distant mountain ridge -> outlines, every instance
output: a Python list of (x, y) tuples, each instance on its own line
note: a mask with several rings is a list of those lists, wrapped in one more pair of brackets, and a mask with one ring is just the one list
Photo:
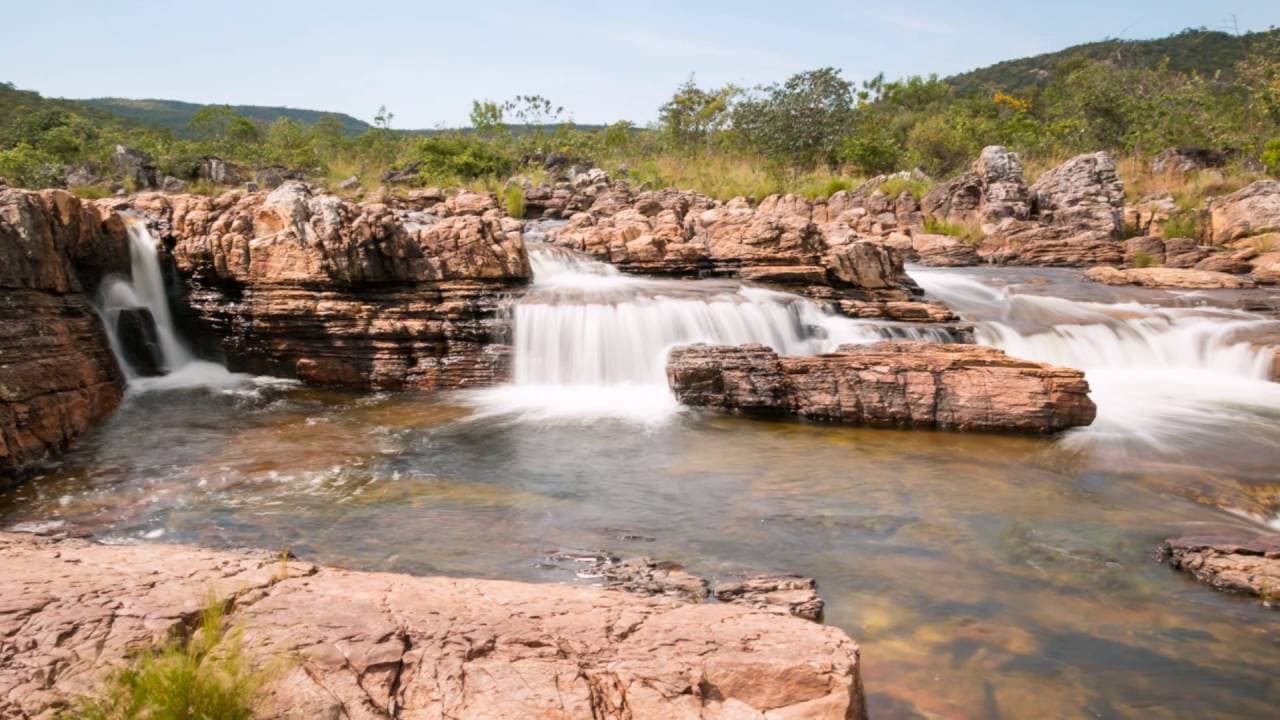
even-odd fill
[[(189, 121), (199, 110), (210, 105), (173, 100), (155, 99), (134, 99), (105, 97), (74, 100), (70, 101), (168, 130), (178, 137), (186, 135)], [(345, 133), (355, 135), (369, 130), (372, 126), (364, 121), (343, 113), (272, 106), (234, 105), (230, 108), (238, 114), (258, 122), (269, 124), (279, 118), (284, 117), (309, 125), (325, 118), (334, 118), (340, 122)]]
[(1188, 29), (1168, 37), (1146, 40), (1127, 40), (1109, 39), (1070, 47), (1050, 53), (1005, 61), (949, 77), (947, 81), (962, 94), (997, 89), (1007, 92), (1018, 92), (1044, 84), (1050, 73), (1062, 62), (1083, 60), (1108, 61), (1127, 67), (1153, 67), (1166, 60), (1170, 70), (1183, 73), (1195, 72), (1209, 77), (1219, 73), (1228, 78), (1234, 73), (1234, 68), (1256, 44), (1280, 35), (1280, 29), (1273, 29), (1239, 35), (1202, 29)]

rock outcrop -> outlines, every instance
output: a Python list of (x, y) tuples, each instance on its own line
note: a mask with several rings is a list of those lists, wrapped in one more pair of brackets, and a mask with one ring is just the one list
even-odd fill
[(128, 256), (124, 226), (116, 215), (101, 212), (64, 191), (48, 190), (37, 193), (13, 189), (0, 190), (0, 481), (21, 475), (52, 454), (62, 450), (115, 408), (122, 396), (124, 381), (101, 323), (86, 293), (94, 290), (106, 272), (128, 273)]
[(233, 367), (291, 377), (322, 384), (380, 388), (437, 388), (494, 383), (506, 375), (505, 321), (499, 311), (500, 295), (527, 282), (530, 272), (519, 222), (501, 216), (491, 195), (463, 194), (447, 200), (413, 193), (407, 201), (356, 203), (318, 192), (301, 182), (286, 182), (271, 193), (231, 191), (214, 198), (185, 195), (144, 194), (103, 205), (140, 213), (169, 250), (176, 271), (187, 280), (187, 302), (213, 336), (218, 337)]
[(250, 663), (273, 668), (255, 702), (259, 718), (636, 718), (866, 718), (857, 646), (839, 629), (728, 604), (697, 605), (594, 588), (355, 572), (319, 567), (265, 553), (212, 551), (165, 545), (124, 546), (0, 533), (0, 717), (12, 718), (50, 717), (78, 695), (91, 692), (109, 669), (150, 642), (190, 632), (211, 595), (224, 601)]
[(1260, 180), (1228, 195), (1212, 199), (1208, 204), (1209, 226), (1209, 238), (1215, 244), (1222, 245), (1245, 237), (1280, 231), (1280, 180)]
[(945, 345), (905, 342), (888, 342), (869, 345), (845, 345), (833, 353), (811, 357), (781, 357), (763, 345), (723, 346), (697, 345), (673, 349), (667, 367), (669, 382), (678, 399), (685, 404), (764, 416), (795, 416), (808, 419), (866, 425), (927, 427), (972, 430), (1002, 430), (1048, 433), (1091, 423), (1097, 410), (1088, 396), (1089, 387), (1081, 371), (1014, 359), (995, 349), (969, 345)]
[(1159, 554), (1172, 568), (1189, 573), (1198, 580), (1220, 590), (1258, 596), (1271, 606), (1280, 606), (1280, 534), (1251, 537), (1198, 536), (1165, 540)]
[(1085, 273), (1087, 280), (1109, 285), (1138, 285), (1151, 288), (1210, 289), (1238, 289), (1255, 287), (1255, 282), (1246, 278), (1221, 272), (1205, 270), (1157, 267), (1119, 269), (1108, 266), (1101, 266), (1088, 269)]
[(1001, 146), (987, 146), (982, 152), (970, 171), (933, 187), (921, 200), (924, 215), (944, 222), (980, 228), (983, 234), (995, 233), (1010, 221), (1025, 221), (1029, 219), (1032, 207), (1032, 197), (1025, 183), (1022, 165), (1016, 154)]

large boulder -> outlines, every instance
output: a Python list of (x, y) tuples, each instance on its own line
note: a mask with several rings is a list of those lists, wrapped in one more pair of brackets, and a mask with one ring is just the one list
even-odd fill
[(863, 346), (847, 345), (832, 353), (810, 357), (782, 357), (763, 345), (723, 346), (697, 345), (673, 349), (667, 365), (668, 382), (679, 400), (685, 404), (764, 416), (795, 416), (816, 420), (869, 425), (926, 427), (965, 430), (1001, 430), (1048, 433), (1091, 423), (1097, 410), (1088, 396), (1089, 387), (1081, 371), (1014, 359), (998, 350), (981, 346), (889, 342)]
[(1119, 238), (1123, 230), (1124, 188), (1118, 174), (1114, 159), (1108, 152), (1097, 152), (1076, 156), (1041, 176), (1031, 187), (1036, 217), (1040, 223), (1068, 227), (1074, 234), (1095, 233), (1112, 238)]
[(1280, 231), (1280, 180), (1259, 180), (1229, 195), (1211, 199), (1208, 205), (1209, 225), (1209, 239), (1215, 244), (1221, 245), (1249, 236)]
[(1107, 266), (1099, 266), (1088, 269), (1084, 276), (1091, 281), (1109, 285), (1137, 285), (1150, 288), (1205, 289), (1239, 289), (1256, 287), (1252, 280), (1231, 274), (1206, 270), (1157, 267), (1119, 269)]
[(0, 717), (52, 717), (147, 644), (189, 633), (212, 596), (223, 602), (247, 662), (265, 670), (265, 685), (256, 696), (255, 716), (267, 720), (294, 718), (774, 718), (833, 718), (863, 720), (866, 716), (857, 645), (839, 629), (734, 604), (691, 604), (667, 597), (646, 597), (600, 588), (357, 572), (316, 566), (264, 552), (228, 552), (167, 545), (110, 545), (0, 533), (0, 658)]
[(1255, 536), (1198, 536), (1169, 539), (1162, 544), (1160, 551), (1162, 559), (1173, 568), (1190, 574), (1198, 580), (1220, 590), (1261, 597), (1268, 605), (1280, 606), (1280, 534)]
[(1023, 176), (1023, 168), (1017, 155), (1001, 145), (985, 147), (969, 172), (935, 186), (921, 199), (921, 209), (926, 216), (949, 223), (981, 227), (984, 233), (992, 233), (1003, 223), (1009, 220), (1028, 220), (1031, 208), (1031, 198)]
[(135, 190), (146, 190), (158, 187), (158, 178), (157, 171), (149, 156), (141, 151), (129, 148), (122, 145), (117, 145), (111, 158), (111, 164), (114, 171), (126, 181), (132, 184)]

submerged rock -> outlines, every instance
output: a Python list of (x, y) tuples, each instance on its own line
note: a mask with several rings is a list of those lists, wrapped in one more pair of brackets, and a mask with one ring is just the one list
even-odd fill
[(226, 601), (229, 625), (236, 628), (248, 660), (259, 667), (276, 667), (256, 699), (257, 718), (412, 717), (520, 718), (531, 717), (652, 718), (866, 718), (857, 645), (838, 629), (727, 604), (693, 604), (593, 588), (356, 572), (314, 566), (269, 553), (212, 551), (169, 545), (113, 545), (0, 533), (0, 659), (0, 717), (52, 716), (73, 697), (89, 691), (133, 651), (190, 627), (212, 595)]
[(668, 380), (678, 399), (685, 404), (766, 416), (792, 415), (808, 419), (870, 425), (930, 427), (965, 430), (1006, 430), (1047, 433), (1091, 423), (1097, 410), (1088, 396), (1088, 385), (1081, 371), (1015, 359), (989, 347), (905, 342), (888, 342), (862, 346), (846, 344), (833, 353), (811, 357), (782, 357), (763, 345), (721, 346), (693, 345), (672, 350), (667, 367)]
[(1170, 539), (1161, 544), (1160, 557), (1173, 568), (1189, 573), (1198, 580), (1220, 590), (1252, 595), (1262, 598), (1269, 606), (1280, 607), (1280, 534), (1253, 537), (1235, 536), (1199, 536)]

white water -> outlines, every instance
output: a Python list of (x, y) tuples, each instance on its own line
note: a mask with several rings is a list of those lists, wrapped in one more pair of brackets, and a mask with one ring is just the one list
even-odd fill
[(679, 409), (665, 378), (665, 360), (672, 347), (701, 342), (717, 344), (762, 343), (785, 355), (817, 354), (847, 343), (867, 343), (891, 337), (926, 339), (918, 328), (855, 320), (827, 313), (805, 298), (721, 280), (678, 281), (625, 276), (609, 265), (556, 248), (531, 244), (530, 255), (534, 276), (533, 287), (513, 308), (514, 383), (475, 394), (484, 415), (514, 413), (525, 418), (587, 420), (606, 416), (654, 423), (670, 416)]
[(1276, 427), (1280, 409), (1280, 384), (1266, 379), (1272, 355), (1240, 339), (1242, 332), (1275, 323), (1258, 315), (1230, 309), (1157, 307), (1133, 302), (1107, 304), (1029, 295), (997, 289), (955, 272), (912, 270), (912, 276), (927, 292), (976, 324), (977, 342), (999, 348), (1014, 356), (1084, 370), (1099, 414), (1092, 426), (1072, 434), (1068, 442), (1135, 441), (1165, 452), (1175, 452), (1192, 443), (1216, 441), (1229, 447), (1247, 444), (1265, 447), (1280, 440)]
[[(156, 243), (147, 230), (145, 223), (129, 218), (127, 225), (131, 265), (131, 280), (116, 276), (105, 278), (100, 289), (99, 306), (117, 359), (129, 380), (130, 390), (137, 391), (172, 389), (201, 386), (212, 387), (233, 387), (242, 384), (249, 376), (231, 373), (222, 365), (197, 359), (182, 339), (174, 323), (168, 302)], [(115, 319), (119, 309), (144, 307), (149, 310), (154, 320), (165, 372), (161, 376), (147, 377), (139, 375), (122, 354), (115, 328)]]

